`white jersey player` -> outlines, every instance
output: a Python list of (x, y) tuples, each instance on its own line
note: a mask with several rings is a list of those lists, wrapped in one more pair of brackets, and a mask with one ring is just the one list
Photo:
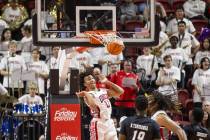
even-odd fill
[(118, 140), (117, 135), (116, 128), (115, 128), (113, 120), (111, 118), (111, 113), (112, 109), (111, 108), (111, 104), (109, 100), (110, 97), (117, 97), (121, 95), (124, 92), (123, 89), (111, 82), (106, 79), (105, 76), (99, 75), (99, 77), (100, 81), (107, 85), (110, 89), (97, 89), (96, 84), (96, 82), (93, 76), (89, 74), (85, 75), (84, 76), (84, 86), (86, 87), (86, 91), (82, 91), (76, 94), (80, 97), (83, 97), (86, 103), (89, 107), (91, 111), (93, 117), (91, 121), (90, 128), (90, 139), (93, 140)]
[(98, 109), (96, 110), (91, 110), (91, 113), (94, 118), (98, 118), (105, 119), (105, 120), (110, 118), (112, 110), (111, 104), (109, 100), (109, 98), (107, 94), (107, 90), (105, 89), (99, 89), (99, 91), (95, 91), (89, 92), (95, 99), (96, 104), (98, 105)]

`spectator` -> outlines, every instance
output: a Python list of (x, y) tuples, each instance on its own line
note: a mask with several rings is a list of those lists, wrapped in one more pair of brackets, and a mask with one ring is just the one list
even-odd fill
[(12, 0), (12, 1), (3, 7), (2, 10), (3, 11), (2, 18), (8, 23), (10, 28), (12, 29), (16, 29), (19, 28), (22, 23), (28, 18), (28, 14), (26, 8), (24, 6), (20, 5), (16, 2), (14, 1), (16, 0)]
[(185, 53), (184, 49), (180, 48), (177, 48), (178, 38), (176, 36), (172, 36), (170, 39), (170, 41), (171, 47), (167, 49), (166, 50), (163, 54), (162, 57), (163, 59), (165, 55), (170, 55), (172, 56), (172, 60), (173, 66), (174, 66), (180, 69), (181, 75), (181, 80), (178, 84), (178, 87), (184, 88), (185, 84), (184, 82), (185, 78), (185, 74), (184, 67), (187, 61), (187, 57), (188, 58)]
[(207, 129), (210, 133), (210, 114), (206, 111), (204, 111), (204, 116), (202, 122), (202, 126), (206, 128), (207, 128)]
[(209, 140), (210, 138), (210, 132), (206, 128), (201, 125), (202, 121), (204, 117), (204, 113), (202, 109), (203, 108), (194, 108), (191, 114), (190, 113), (190, 117), (192, 117), (192, 121), (191, 124), (184, 127), (185, 132), (187, 136), (188, 140), (201, 140), (199, 139), (205, 140)]
[(184, 11), (182, 7), (178, 7), (176, 10), (175, 14), (175, 18), (174, 18), (168, 22), (166, 30), (167, 33), (170, 37), (173, 34), (178, 32), (178, 24), (180, 21), (184, 21), (186, 25), (186, 29), (185, 27), (186, 32), (190, 33), (194, 35), (196, 34), (196, 31), (194, 26), (191, 21), (184, 17)]
[(118, 71), (118, 65), (116, 64), (111, 64), (110, 67), (110, 73), (107, 77), (109, 80), (113, 78), (111, 77), (115, 75), (114, 74)]
[(41, 95), (42, 99), (44, 99), (45, 91), (44, 86), (45, 88), (45, 81), (48, 77), (49, 73), (49, 70), (47, 66), (44, 61), (40, 61), (39, 58), (40, 60), (40, 53), (38, 49), (34, 49), (33, 51), (32, 49), (32, 60), (28, 65), (28, 70), (31, 70), (35, 72), (36, 77), (36, 81), (33, 82), (36, 82), (38, 85), (38, 90), (37, 92)]
[(172, 59), (173, 66), (175, 66), (181, 70), (185, 64), (187, 60), (187, 57), (185, 53), (183, 48), (180, 48), (177, 46), (178, 40), (177, 36), (172, 36), (170, 37), (170, 41), (171, 47), (167, 49), (166, 50), (163, 54), (162, 57), (163, 59), (165, 55), (171, 55)]
[[(10, 94), (11, 95), (15, 94), (16, 97), (19, 97), (22, 91), (21, 91), (23, 87), (23, 83), (19, 81), (12, 81), (11, 77), (13, 73), (17, 70), (26, 70), (26, 67), (24, 59), (19, 55), (16, 54), (17, 46), (17, 45), (16, 41), (11, 41), (8, 46), (8, 51), (9, 49), (8, 55), (4, 56), (4, 57), (1, 62), (0, 67), (1, 71), (1, 75), (5, 76), (4, 77), (3, 82), (3, 86), (7, 88)], [(14, 89), (14, 90), (11, 89), (15, 88)]]
[(203, 110), (210, 114), (210, 102), (209, 101), (205, 101), (204, 103), (203, 101)]
[(186, 31), (186, 23), (184, 21), (180, 21), (178, 24), (178, 33), (175, 33), (174, 36), (177, 36), (179, 40), (178, 43), (178, 47), (179, 47), (183, 48), (187, 57), (187, 61), (184, 69), (187, 73), (186, 72), (185, 82), (186, 84), (191, 77), (192, 77), (193, 73), (193, 63), (192, 58), (194, 57), (200, 46), (200, 45), (199, 41), (195, 38), (195, 36), (187, 32)]
[(80, 70), (79, 71), (80, 73), (85, 72), (87, 68), (89, 68), (93, 67), (91, 55), (85, 50), (79, 50), (79, 49), (77, 50), (77, 47), (75, 48), (77, 51), (72, 59), (71, 59), (70, 63), (70, 67), (72, 68), (76, 68)]
[(187, 0), (183, 5), (184, 10), (185, 14), (185, 16), (191, 19), (204, 19), (204, 12), (206, 5), (206, 3), (202, 0)]
[(96, 83), (96, 87), (99, 88), (106, 88), (106, 85), (103, 83), (101, 83), (98, 77), (98, 75), (101, 75), (102, 74), (100, 68), (96, 67), (93, 69), (93, 75), (95, 79)]
[(210, 94), (209, 90), (210, 78), (210, 68), (209, 70), (210, 61), (208, 57), (204, 57), (203, 59), (202, 57), (200, 64), (200, 68), (195, 71), (193, 76), (192, 83), (193, 87), (194, 85), (193, 95), (193, 99), (195, 106), (200, 107), (202, 107), (202, 102), (205, 101), (210, 101)]
[(137, 69), (142, 70), (143, 70), (142, 72), (141, 81), (144, 88), (144, 89), (149, 88), (153, 85), (154, 85), (154, 81), (156, 80), (156, 72), (158, 69), (158, 64), (156, 56), (151, 54), (150, 48), (146, 47), (144, 47), (143, 50), (143, 55), (138, 56), (137, 60), (136, 61), (136, 65)]
[(194, 61), (195, 68), (199, 68), (200, 66), (199, 65), (202, 58), (207, 57), (210, 59), (210, 38), (206, 38), (202, 43), (200, 50), (196, 53)]
[(99, 65), (103, 66), (102, 67), (102, 74), (106, 75), (105, 76), (109, 75), (110, 71), (110, 66), (111, 64), (115, 64), (118, 65), (118, 70), (120, 70), (120, 66), (121, 62), (123, 59), (123, 54), (121, 53), (118, 55), (113, 55), (109, 53), (108, 52), (105, 47), (104, 50), (100, 57), (98, 61)]
[(21, 46), (20, 50), (18, 51), (21, 51), (21, 55), (24, 59), (26, 63), (30, 62), (31, 60), (31, 53), (33, 49), (32, 37), (32, 33), (31, 28), (30, 26), (23, 26), (21, 29), (21, 30), (23, 37), (20, 42)]
[(104, 53), (104, 48), (102, 47), (93, 47), (95, 48), (88, 49), (88, 51), (90, 54), (92, 58), (92, 62), (95, 68), (96, 67), (101, 67), (101, 65), (99, 65), (99, 61), (101, 57)]
[(203, 105), (204, 116), (202, 122), (202, 126), (203, 126), (208, 129), (209, 133), (210, 131), (210, 102), (206, 101), (208, 102), (204, 102)]
[(49, 69), (59, 69), (59, 76), (61, 76), (61, 72), (62, 72), (64, 66), (64, 62), (66, 58), (65, 50), (60, 50), (62, 49), (58, 46), (54, 46), (50, 49), (52, 49), (52, 55), (48, 63), (49, 67)]
[(172, 65), (172, 59), (171, 55), (165, 55), (163, 59), (165, 64), (165, 67), (161, 68), (158, 74), (157, 80), (156, 81), (156, 85), (159, 86), (158, 91), (162, 93), (163, 95), (168, 96), (169, 96), (171, 100), (178, 100), (177, 97), (176, 93), (175, 95), (177, 88), (177, 82), (179, 82), (181, 77), (180, 72), (180, 70), (176, 67)]
[(125, 25), (125, 22), (128, 20), (136, 19), (141, 20), (143, 20), (143, 16), (139, 15), (138, 14), (138, 7), (134, 4), (133, 0), (125, 0), (125, 3), (120, 6), (120, 20), (122, 25)]
[(135, 114), (134, 104), (134, 100), (137, 96), (137, 94), (139, 90), (139, 84), (137, 75), (132, 72), (132, 62), (129, 60), (125, 60), (123, 66), (123, 70), (121, 70), (115, 73), (112, 78), (111, 81), (124, 89), (124, 93), (117, 99), (116, 100), (115, 104), (118, 108), (118, 112), (117, 116), (118, 120), (121, 116), (131, 116)]
[(11, 40), (12, 40), (11, 35), (11, 30), (9, 28), (5, 28), (2, 33), (1, 36), (1, 41), (0, 48), (1, 46), (0, 51), (4, 57), (5, 56), (6, 56), (8, 52), (8, 45)]
[(28, 86), (28, 88), (29, 94), (24, 95), (18, 99), (18, 102), (23, 104), (28, 103), (26, 104), (30, 105), (34, 104), (43, 105), (43, 101), (41, 97), (39, 95), (35, 95), (38, 93), (38, 88), (36, 83), (32, 82), (30, 82)]

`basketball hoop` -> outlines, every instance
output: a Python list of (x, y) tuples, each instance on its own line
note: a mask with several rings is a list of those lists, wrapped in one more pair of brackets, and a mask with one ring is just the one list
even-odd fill
[(110, 54), (117, 55), (121, 53), (125, 47), (123, 42), (121, 38), (121, 37), (117, 36), (115, 31), (105, 30), (97, 30), (95, 31), (85, 31), (84, 34), (88, 37), (90, 38), (90, 43), (95, 45), (99, 45), (101, 44), (105, 46), (107, 50)]

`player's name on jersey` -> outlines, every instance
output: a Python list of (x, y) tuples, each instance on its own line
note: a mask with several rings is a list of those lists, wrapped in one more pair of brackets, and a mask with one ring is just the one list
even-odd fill
[(198, 133), (197, 131), (196, 136), (204, 138), (206, 138), (208, 134), (199, 132)]
[(132, 128), (139, 129), (143, 130), (148, 131), (148, 126), (138, 125), (140, 124), (135, 124), (131, 123), (130, 126)]

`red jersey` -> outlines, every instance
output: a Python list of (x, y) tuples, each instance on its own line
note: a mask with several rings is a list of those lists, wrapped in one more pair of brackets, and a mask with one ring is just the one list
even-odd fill
[(140, 86), (140, 85), (138, 81), (138, 76), (134, 73), (133, 72), (127, 73), (124, 71), (122, 70), (117, 72), (111, 77), (111, 81), (119, 86), (124, 89), (124, 93), (115, 101), (115, 105), (118, 106), (126, 107), (131, 108), (135, 107), (135, 105), (134, 100), (135, 100), (137, 96), (137, 91), (132, 87), (124, 84), (126, 83), (125, 81), (127, 80), (132, 81), (136, 83), (139, 88)]

